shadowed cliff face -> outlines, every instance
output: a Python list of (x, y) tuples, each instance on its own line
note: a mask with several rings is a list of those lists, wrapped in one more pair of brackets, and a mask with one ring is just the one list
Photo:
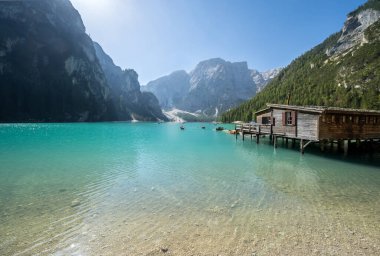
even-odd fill
[(105, 53), (100, 45), (94, 42), (97, 57), (104, 72), (107, 82), (110, 87), (110, 93), (112, 100), (114, 109), (116, 110), (118, 120), (128, 120), (135, 119), (147, 121), (164, 120), (168, 120), (162, 112), (157, 99), (152, 93), (144, 92), (140, 92), (140, 85), (138, 79), (138, 74), (132, 69), (123, 70), (118, 66), (115, 65), (111, 57)]
[[(111, 78), (109, 83), (107, 77), (109, 70), (104, 70), (100, 64), (91, 39), (85, 32), (85, 28), (79, 14), (68, 0), (30, 0), (28, 1), (0, 1), (0, 122), (61, 122), (123, 120), (130, 120), (133, 112), (142, 120), (157, 120), (151, 112), (162, 115), (160, 108), (156, 106), (144, 106), (143, 96), (140, 91), (136, 71), (121, 71), (122, 82), (116, 83)], [(151, 104), (154, 100), (148, 99)], [(115, 95), (122, 97), (120, 100)]]
[(78, 13), (67, 0), (34, 0), (30, 1), (0, 1), (0, 122), (31, 121), (99, 121), (115, 118), (112, 109), (107, 107), (109, 103), (109, 90), (102, 70), (97, 60), (91, 39), (86, 35), (84, 26)]

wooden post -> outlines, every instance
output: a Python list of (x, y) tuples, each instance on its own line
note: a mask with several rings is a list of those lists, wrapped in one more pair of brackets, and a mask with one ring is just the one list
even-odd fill
[[(270, 127), (270, 139), (272, 142), (273, 132), (273, 124), (271, 124)], [(273, 116), (272, 118), (273, 121)], [(272, 114), (273, 115), (273, 111)]]
[(342, 140), (338, 139), (337, 142), (337, 148), (338, 152), (341, 152), (342, 150)]
[(261, 131), (261, 125), (259, 125), (258, 128), (257, 141), (257, 145), (259, 143)]
[(244, 130), (242, 128), (242, 139), (244, 142)]
[(288, 138), (286, 138), (285, 141), (287, 148), (288, 146)]
[(325, 151), (325, 147), (326, 143), (325, 140), (321, 140), (322, 141), (319, 141), (320, 145), (320, 149), (323, 153)]
[(347, 156), (348, 150), (348, 143), (349, 141), (348, 140), (344, 140), (343, 144), (344, 154), (346, 156)]
[(295, 146), (295, 139), (293, 137), (292, 142), (292, 148), (296, 147)]
[(300, 150), (301, 154), (304, 154), (304, 141), (305, 140), (301, 139), (300, 144)]
[(369, 148), (370, 153), (373, 153), (375, 150), (373, 139), (370, 139), (369, 142), (370, 143)]
[(277, 148), (277, 136), (274, 135), (273, 140), (274, 140), (273, 144), (274, 142), (274, 147)]

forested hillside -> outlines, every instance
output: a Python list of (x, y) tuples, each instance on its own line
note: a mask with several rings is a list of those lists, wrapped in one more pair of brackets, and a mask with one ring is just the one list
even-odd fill
[(349, 15), (344, 27), (341, 32), (332, 35), (322, 43), (293, 61), (289, 66), (282, 70), (278, 76), (261, 92), (252, 99), (244, 103), (240, 106), (227, 112), (222, 115), (222, 121), (228, 122), (236, 120), (243, 120), (248, 121), (254, 119), (254, 112), (264, 107), (266, 103), (289, 103), (293, 105), (317, 105), (343, 107), (371, 109), (380, 109), (380, 6), (380, 0), (373, 0), (360, 7)]

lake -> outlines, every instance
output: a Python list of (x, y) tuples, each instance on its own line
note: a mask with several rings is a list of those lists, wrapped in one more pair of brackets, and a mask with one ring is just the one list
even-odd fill
[(261, 140), (259, 144), (221, 132), (216, 132), (214, 124), (186, 123), (183, 131), (179, 129), (180, 123), (79, 123), (75, 124), (0, 124), (0, 255), (256, 255), (380, 255), (380, 154), (353, 156), (334, 153), (322, 153), (309, 147), (302, 156), (297, 149), (288, 149), (280, 143), (277, 149), (270, 145), (267, 138)]

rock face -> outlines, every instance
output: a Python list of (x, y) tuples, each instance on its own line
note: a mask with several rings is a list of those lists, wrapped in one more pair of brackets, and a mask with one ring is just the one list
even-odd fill
[(179, 105), (180, 105), (183, 99), (186, 95), (190, 88), (190, 75), (186, 71), (180, 70), (182, 71), (176, 71), (167, 76), (165, 76), (151, 82), (146, 86), (141, 86), (142, 90), (152, 92), (157, 97), (161, 107), (164, 109), (169, 109), (174, 108)]
[(256, 85), (256, 93), (260, 92), (269, 82), (279, 74), (282, 69), (283, 68), (275, 68), (264, 72), (260, 72), (256, 70), (252, 70), (251, 73), (251, 77), (254, 82)]
[[(129, 100), (139, 98), (134, 106), (137, 110), (144, 101), (154, 105), (154, 99), (152, 95), (145, 95), (139, 94), (139, 85), (137, 81), (137, 74), (133, 71), (124, 71), (126, 84), (108, 83), (105, 73), (97, 57), (92, 40), (86, 33), (83, 23), (79, 14), (68, 0), (27, 0), (23, 1), (0, 1), (0, 122), (61, 122), (123, 120), (130, 120), (129, 111), (121, 112), (115, 101), (115, 93), (117, 85), (122, 87), (122, 97), (127, 98), (126, 94), (131, 93)], [(145, 116), (146, 111), (142, 111), (141, 117), (151, 119), (153, 115)]]
[(241, 62), (235, 63), (227, 62), (221, 59), (212, 59), (199, 63), (197, 66), (190, 74), (190, 89), (179, 108), (193, 112), (200, 111), (209, 116), (212, 115), (216, 116), (220, 113), (250, 98), (256, 92), (256, 87), (250, 76), (250, 70), (249, 70), (246, 62)]
[(0, 1), (0, 121), (4, 122), (27, 121), (97, 121), (106, 120), (113, 117), (113, 111), (107, 107), (109, 103), (109, 90), (102, 70), (97, 60), (91, 39), (86, 35), (84, 26), (78, 12), (74, 9), (69, 1), (61, 0), (52, 1), (46, 0), (38, 1)]
[(138, 74), (132, 69), (123, 70), (118, 66), (116, 66), (110, 56), (106, 54), (98, 43), (94, 42), (94, 44), (96, 55), (104, 72), (107, 82), (110, 88), (110, 97), (112, 101), (113, 107), (116, 111), (117, 115), (117, 120), (145, 120), (143, 121), (168, 120), (162, 112), (157, 99), (151, 92), (140, 92), (140, 85), (138, 81)]
[(359, 44), (364, 44), (368, 42), (365, 36), (364, 31), (370, 26), (376, 22), (380, 17), (380, 11), (372, 9), (367, 9), (360, 12), (356, 15), (350, 15), (347, 19), (342, 30), (341, 35), (336, 44), (331, 48), (326, 51), (327, 56), (332, 56), (332, 55), (336, 56), (346, 51), (351, 49), (355, 46)]
[(278, 69), (265, 73), (261, 73), (255, 70), (249, 70), (246, 62), (240, 62), (232, 63), (219, 58), (216, 58), (200, 62), (193, 71), (188, 74), (184, 71), (178, 71), (169, 75), (148, 83), (144, 90), (151, 91), (158, 97), (160, 104), (166, 111), (174, 108), (211, 117), (215, 117), (219, 114), (233, 107), (250, 98), (260, 90), (278, 73)]

